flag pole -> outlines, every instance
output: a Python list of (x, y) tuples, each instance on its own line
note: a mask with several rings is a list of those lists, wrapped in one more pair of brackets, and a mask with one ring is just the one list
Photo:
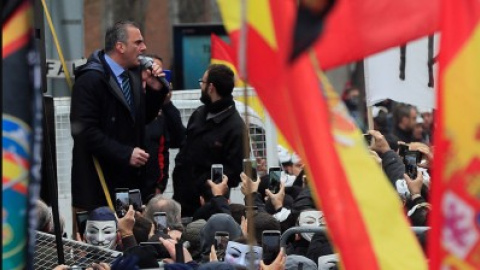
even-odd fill
[[(239, 45), (238, 58), (239, 71), (239, 75), (244, 82), (243, 91), (245, 108), (244, 106), (244, 116), (245, 122), (247, 129), (245, 133), (244, 140), (244, 154), (245, 158), (249, 158), (249, 131), (248, 108), (249, 104), (248, 99), (248, 91), (247, 86), (248, 82), (247, 59), (247, 10), (248, 6), (247, 0), (241, 0), (241, 24)], [(253, 209), (253, 200), (251, 192), (251, 187), (250, 182), (247, 186), (247, 212), (247, 239), (249, 246), (250, 251), (253, 251), (253, 244), (255, 243), (255, 239)], [(254, 269), (254, 262), (252, 257), (249, 261), (249, 269)], [(257, 181), (257, 179), (253, 179), (251, 180)]]

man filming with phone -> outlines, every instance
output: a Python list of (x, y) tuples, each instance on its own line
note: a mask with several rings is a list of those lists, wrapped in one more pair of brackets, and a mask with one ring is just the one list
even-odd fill
[(204, 105), (196, 109), (191, 116), (187, 125), (186, 138), (176, 158), (176, 164), (173, 174), (174, 199), (182, 205), (182, 216), (191, 216), (200, 205), (200, 191), (208, 187), (205, 182), (211, 178), (212, 164), (222, 164), (223, 172), (228, 178), (228, 187), (235, 187), (239, 184), (243, 158), (245, 153), (243, 139), (247, 129), (235, 106), (232, 94), (234, 86), (234, 73), (228, 66), (216, 64), (218, 65), (210, 65), (199, 82), (201, 89), (201, 95), (200, 99)]

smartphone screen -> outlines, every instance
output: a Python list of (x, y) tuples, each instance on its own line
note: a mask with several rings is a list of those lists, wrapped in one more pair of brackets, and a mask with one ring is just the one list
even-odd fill
[(88, 211), (78, 211), (80, 212), (76, 212), (76, 219), (78, 231), (82, 239), (85, 232), (86, 227), (86, 223), (88, 219)]
[(409, 145), (403, 144), (399, 144), (399, 156), (404, 157), (406, 153), (409, 149)]
[(278, 193), (280, 189), (280, 185), (281, 169), (280, 167), (271, 167), (269, 170), (269, 183), (268, 187), (271, 192), (274, 193)]
[(419, 160), (419, 155), (421, 159), (421, 156), (418, 151), (408, 151), (405, 153), (404, 160), (405, 168), (405, 172), (412, 180), (416, 178), (417, 176), (417, 164)]
[(213, 164), (211, 168), (211, 179), (214, 183), (218, 184), (222, 182), (223, 174), (223, 165), (221, 164)]
[(253, 181), (257, 181), (257, 164), (256, 160), (246, 159), (244, 159), (243, 162), (243, 172)]
[(141, 194), (139, 189), (132, 189), (134, 190), (129, 190), (129, 204), (132, 205), (135, 210), (141, 212), (142, 210), (142, 201)]
[(280, 231), (275, 231), (267, 230), (263, 232), (262, 237), (262, 238), (263, 260), (265, 264), (269, 265), (270, 264), (274, 261), (280, 251)]
[(226, 249), (229, 239), (229, 233), (224, 231), (217, 231), (215, 234), (215, 248), (218, 260), (220, 261), (224, 261), (225, 253)]
[(119, 218), (124, 217), (128, 210), (129, 204), (129, 190), (125, 188), (118, 188), (114, 191), (116, 191), (115, 208), (117, 215)]
[(154, 214), (154, 218), (156, 230), (158, 232), (164, 232), (165, 229), (167, 229), (167, 220), (166, 213), (164, 212), (155, 212)]

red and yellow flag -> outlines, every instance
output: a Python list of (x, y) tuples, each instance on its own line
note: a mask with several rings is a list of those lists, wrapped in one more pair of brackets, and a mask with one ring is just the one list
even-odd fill
[(337, 0), (331, 12), (327, 15), (322, 35), (314, 46), (322, 68), (327, 69), (360, 60), (367, 56), (421, 37), (432, 34), (440, 29), (440, 0), (404, 0), (400, 1), (384, 0)]
[(438, 111), (436, 115), (435, 150), (433, 193), (433, 211), (431, 217), (431, 223), (432, 231), (429, 238), (429, 249), (432, 269), (480, 269), (480, 116), (479, 112), (480, 104), (480, 43), (480, 2), (476, 0), (464, 0), (460, 1), (444, 0), (442, 8), (443, 12), (442, 17), (441, 53), (439, 57), (440, 85), (437, 97)]
[[(365, 145), (360, 131), (355, 125), (337, 94), (326, 81), (320, 70), (313, 50), (310, 55), (302, 54), (294, 63), (288, 63), (296, 6), (294, 1), (256, 0), (247, 2), (248, 10), (247, 63), (249, 82), (255, 89), (262, 102), (290, 144), (306, 163), (309, 170), (310, 180), (313, 195), (326, 216), (330, 235), (346, 269), (427, 269), (426, 261), (406, 219), (398, 196), (379, 167), (370, 156)], [(240, 12), (240, 1), (219, 0), (223, 21), (229, 33), (234, 49), (239, 44)]]
[(211, 36), (211, 59), (210, 64), (222, 64), (228, 66), (235, 74), (235, 87), (243, 87), (243, 81), (238, 77), (238, 73), (236, 67), (236, 54), (228, 44), (219, 37), (212, 33)]

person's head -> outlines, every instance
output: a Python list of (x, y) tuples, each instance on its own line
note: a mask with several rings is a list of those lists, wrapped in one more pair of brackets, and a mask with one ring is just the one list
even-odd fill
[(154, 216), (155, 212), (165, 212), (167, 217), (167, 226), (171, 229), (175, 229), (180, 230), (182, 229), (181, 218), (181, 207), (179, 203), (172, 199), (167, 198), (160, 194), (153, 196), (148, 203), (145, 210), (144, 216), (152, 222), (154, 222)]
[(229, 241), (226, 248), (225, 257), (225, 262), (226, 262), (232, 265), (237, 269), (249, 269), (249, 263), (253, 258), (254, 265), (254, 269), (259, 269), (260, 262), (263, 254), (262, 247), (258, 246), (252, 246), (253, 251), (250, 251), (249, 245), (245, 243), (241, 243), (241, 241)]
[(107, 207), (100, 207), (91, 211), (88, 216), (84, 237), (87, 243), (95, 246), (99, 246), (112, 249), (115, 249), (117, 242), (117, 221), (115, 216), (113, 212)]
[(414, 126), (412, 133), (414, 141), (421, 142), (423, 139), (424, 125), (423, 127), (424, 122), (422, 118), (421, 117), (417, 117), (416, 123)]
[(38, 200), (37, 199), (35, 208), (37, 219), (37, 230), (42, 231), (40, 232), (52, 233), (53, 231), (53, 223), (52, 214), (48, 206), (42, 200)]
[(346, 89), (345, 90), (342, 96), (342, 97), (345, 103), (349, 110), (357, 110), (359, 106), (360, 102), (360, 92), (358, 88), (354, 87), (350, 87)]
[(257, 241), (261, 246), (262, 242), (262, 235), (264, 231), (269, 230), (281, 230), (280, 222), (271, 215), (265, 212), (259, 212), (254, 215), (255, 238), (256, 236)]
[(433, 114), (431, 110), (425, 110), (421, 112), (421, 116), (423, 120), (423, 125), (424, 129), (429, 130), (431, 127), (433, 123)]
[(241, 204), (231, 203), (229, 206), (232, 216), (237, 223), (240, 224), (241, 224), (241, 219), (244, 214), (246, 209), (245, 205)]
[(199, 81), (201, 89), (201, 96), (200, 100), (205, 104), (209, 104), (224, 98), (231, 96), (234, 88), (234, 84), (235, 80), (233, 71), (225, 65), (219, 64), (213, 64), (208, 67), (203, 76)]
[(111, 27), (107, 29), (105, 36), (105, 52), (121, 66), (126, 69), (139, 66), (140, 64), (138, 57), (146, 51), (146, 46), (138, 25), (132, 21), (121, 21), (116, 23)]
[(242, 231), (239, 224), (237, 224), (231, 215), (222, 213), (218, 214), (215, 214), (211, 216), (203, 227), (200, 231), (200, 243), (203, 256), (209, 254), (212, 244), (214, 244), (215, 237), (215, 233), (219, 231), (224, 231), (229, 233), (229, 239), (236, 239), (242, 235)]
[(407, 104), (398, 104), (394, 110), (393, 113), (393, 117), (395, 126), (405, 131), (412, 131), (416, 123), (417, 113), (416, 109), (412, 106)]
[(189, 243), (189, 247), (187, 248), (190, 253), (191, 254), (193, 259), (199, 259), (201, 254), (201, 243), (200, 232), (206, 224), (206, 220), (200, 219), (187, 224), (183, 232), (181, 237), (182, 241), (188, 241)]
[[(37, 230), (48, 233), (53, 234), (55, 233), (55, 228), (51, 209), (41, 200), (40, 199), (36, 201), (35, 210), (37, 218)], [(60, 223), (61, 233), (64, 234), (64, 220), (60, 215)]]
[[(325, 221), (324, 216), (322, 211), (320, 211), (313, 209), (308, 209), (310, 210), (305, 210), (300, 213), (298, 220), (298, 225), (302, 227), (311, 227), (316, 228), (325, 225)], [(301, 233), (301, 236), (306, 240), (310, 242), (314, 234), (315, 233)]]
[(148, 219), (138, 215), (135, 217), (135, 221), (133, 229), (133, 233), (138, 243), (143, 242), (147, 242), (150, 237), (155, 233), (154, 228), (154, 224), (149, 220)]

